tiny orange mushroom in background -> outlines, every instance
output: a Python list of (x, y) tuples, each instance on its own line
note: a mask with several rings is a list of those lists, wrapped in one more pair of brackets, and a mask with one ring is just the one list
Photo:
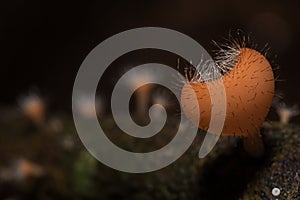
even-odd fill
[[(255, 157), (259, 157), (263, 155), (264, 147), (260, 132), (260, 128), (266, 117), (271, 106), (274, 94), (274, 78), (273, 71), (268, 61), (264, 55), (253, 49), (247, 48), (241, 48), (239, 56), (236, 65), (226, 74), (222, 78), (222, 79), (226, 93), (226, 114), (224, 126), (221, 135), (224, 136), (242, 136), (244, 139), (244, 148), (249, 154)], [(183, 86), (181, 97), (181, 102), (183, 111), (188, 118), (201, 129), (207, 131), (210, 121), (212, 108), (210, 95), (207, 84), (206, 82), (189, 82)], [(200, 120), (196, 119), (194, 115), (194, 108), (193, 104), (195, 103), (192, 99), (188, 98), (192, 92), (196, 93), (198, 105), (199, 104)]]

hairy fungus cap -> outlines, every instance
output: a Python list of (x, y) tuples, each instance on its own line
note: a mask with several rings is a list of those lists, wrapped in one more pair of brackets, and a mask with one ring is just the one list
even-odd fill
[[(248, 48), (241, 48), (239, 56), (236, 65), (226, 74), (222, 78), (226, 93), (226, 98), (227, 102), (225, 123), (221, 134), (227, 136), (241, 136), (246, 137), (259, 136), (259, 130), (271, 106), (274, 93), (274, 78), (273, 71), (265, 56), (255, 50)], [(215, 81), (208, 82), (188, 82), (183, 88), (181, 96), (182, 109), (186, 116), (200, 128), (207, 131), (211, 117), (211, 112), (212, 108), (210, 94), (207, 87)], [(199, 106), (200, 118), (199, 124), (195, 116), (194, 106), (196, 102)], [(192, 92), (196, 92), (197, 100), (194, 100), (189, 97)]]

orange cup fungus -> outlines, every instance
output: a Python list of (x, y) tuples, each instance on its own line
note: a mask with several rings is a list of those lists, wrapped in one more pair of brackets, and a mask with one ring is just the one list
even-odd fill
[[(248, 48), (241, 48), (235, 66), (227, 73), (221, 77), (226, 93), (226, 115), (223, 129), (221, 133), (222, 136), (242, 136), (244, 139), (244, 149), (253, 156), (259, 157), (263, 154), (264, 150), (263, 142), (260, 133), (260, 128), (271, 106), (274, 94), (274, 78), (273, 71), (267, 59), (262, 54), (255, 50)], [(181, 96), (182, 109), (186, 116), (196, 125), (207, 132), (210, 121), (212, 108), (210, 95), (207, 84), (206, 82), (189, 82), (184, 85)], [(188, 97), (190, 93), (195, 91), (199, 107), (200, 121), (193, 116), (194, 108), (193, 103), (196, 103)]]

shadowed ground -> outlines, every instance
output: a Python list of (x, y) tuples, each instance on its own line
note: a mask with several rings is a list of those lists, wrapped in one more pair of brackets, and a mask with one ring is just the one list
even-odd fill
[[(131, 174), (116, 171), (101, 164), (88, 154), (82, 145), (75, 131), (71, 118), (60, 114), (48, 119), (46, 127), (36, 128), (32, 123), (15, 111), (2, 111), (5, 115), (0, 118), (0, 198), (31, 199), (156, 199), (273, 199), (271, 192), (274, 187), (280, 188), (281, 192), (279, 199), (299, 199), (300, 139), (300, 126), (288, 125), (284, 126), (277, 123), (265, 123), (262, 133), (266, 148), (265, 156), (260, 160), (255, 160), (247, 155), (239, 138), (227, 137), (222, 137), (211, 153), (206, 158), (199, 160), (197, 156), (204, 133), (199, 130), (199, 135), (191, 147), (181, 158), (171, 165), (161, 170), (145, 174)], [(115, 126), (111, 117), (104, 117), (101, 121), (111, 140), (126, 149), (140, 152), (150, 150), (155, 147), (159, 148), (172, 139), (174, 126), (176, 130), (177, 118), (172, 118), (159, 136), (143, 143), (122, 134)], [(44, 173), (37, 175), (25, 176), (18, 166), (17, 159), (27, 159), (41, 167)]]

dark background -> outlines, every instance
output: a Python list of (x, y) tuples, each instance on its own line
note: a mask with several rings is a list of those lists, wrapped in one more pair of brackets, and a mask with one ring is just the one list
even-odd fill
[[(284, 94), (284, 101), (291, 105), (300, 103), (299, 82), (299, 60), (300, 28), (299, 24), (300, 14), (300, 7), (297, 0), (291, 0), (281, 1), (277, 0), (255, 1), (241, 1), (237, 0), (217, 1), (212, 0), (206, 1), (193, 0), (189, 1), (177, 0), (170, 1), (55, 1), (9, 1), (2, 3), (0, 15), (0, 47), (1, 62), (0, 67), (1, 71), (0, 88), (2, 92), (0, 100), (0, 105), (15, 105), (19, 96), (36, 87), (48, 100), (51, 108), (71, 112), (71, 93), (76, 74), (83, 60), (94, 47), (107, 38), (122, 31), (137, 27), (152, 26), (170, 28), (181, 32), (193, 38), (209, 51), (217, 48), (210, 41), (215, 40), (219, 41), (228, 36), (229, 31), (234, 31), (241, 29), (246, 35), (250, 35), (253, 42), (261, 48), (268, 42), (270, 49), (269, 58), (275, 68), (277, 64), (281, 68), (276, 73), (279, 80), (276, 84), (276, 90)], [(299, 122), (299, 117), (294, 120)]]

